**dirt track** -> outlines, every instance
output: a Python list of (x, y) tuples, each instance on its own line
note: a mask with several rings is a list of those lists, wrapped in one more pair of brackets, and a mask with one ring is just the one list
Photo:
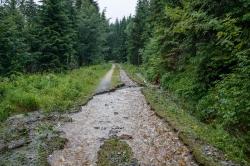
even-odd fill
[[(69, 140), (64, 150), (55, 152), (53, 155), (49, 157), (49, 161), (52, 166), (77, 166), (96, 165), (97, 153), (99, 150), (105, 139), (115, 136), (122, 138), (128, 143), (134, 152), (134, 156), (138, 161), (140, 165), (152, 165), (156, 166), (161, 165), (177, 165), (181, 166), (190, 165), (197, 165), (192, 158), (192, 156), (186, 146), (183, 145), (178, 138), (176, 133), (173, 132), (169, 125), (157, 117), (147, 104), (145, 99), (141, 92), (141, 88), (136, 86), (134, 82), (129, 79), (125, 72), (121, 69), (121, 80), (126, 86), (113, 92), (95, 96), (86, 106), (82, 107), (81, 112), (72, 115), (73, 122), (66, 124), (60, 128), (65, 133), (65, 137)], [(112, 77), (113, 69), (107, 74), (105, 80), (111, 80), (106, 78), (111, 74)], [(105, 86), (109, 84), (107, 81), (105, 81)], [(102, 87), (101, 90), (105, 90)]]

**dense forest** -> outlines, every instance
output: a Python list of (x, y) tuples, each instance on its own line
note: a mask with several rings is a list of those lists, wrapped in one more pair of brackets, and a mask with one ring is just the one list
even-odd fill
[[(113, 55), (119, 63), (127, 59), (129, 63), (140, 66), (147, 79), (181, 98), (184, 102), (183, 106), (201, 121), (212, 125), (216, 127), (221, 127), (236, 137), (249, 143), (250, 135), (250, 65), (250, 1), (246, 0), (238, 0), (234, 1), (228, 0), (217, 1), (211, 0), (195, 0), (191, 1), (187, 0), (178, 1), (166, 0), (139, 0), (136, 9), (136, 14), (133, 18), (129, 18), (110, 25), (116, 39), (112, 44)], [(246, 154), (250, 152), (250, 149), (245, 149)]]
[(1, 2), (0, 9), (0, 75), (10, 75), (17, 72), (27, 72), (31, 73), (45, 71), (63, 71), (61, 70), (76, 68), (80, 66), (97, 63), (103, 60), (108, 50), (107, 47), (108, 21), (105, 17), (105, 13), (100, 13), (97, 3), (91, 0), (43, 0), (39, 5), (34, 2), (34, 0), (9, 0)]
[[(244, 0), (138, 0), (135, 15), (111, 23), (105, 15), (105, 11), (101, 12), (95, 0), (43, 0), (38, 4), (31, 0), (7, 0), (0, 2), (0, 78), (9, 77), (23, 73), (61, 72), (88, 65), (97, 64), (107, 61), (114, 61), (118, 63), (128, 63), (139, 66), (144, 76), (152, 83), (158, 85), (164, 90), (178, 97), (183, 102), (182, 107), (199, 120), (216, 128), (221, 128), (248, 145), (250, 141), (250, 12), (250, 0)], [(249, 156), (250, 149), (243, 146), (244, 153)], [(0, 97), (2, 95), (0, 86)]]

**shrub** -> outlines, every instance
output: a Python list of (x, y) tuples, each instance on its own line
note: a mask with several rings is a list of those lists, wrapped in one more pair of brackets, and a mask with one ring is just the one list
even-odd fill
[[(222, 81), (217, 84), (216, 87), (211, 90), (207, 96), (201, 99), (198, 106), (198, 110), (204, 113), (203, 117), (207, 116), (210, 117), (214, 113), (218, 124), (223, 124), (224, 128), (231, 131), (236, 129), (240, 131), (245, 132), (249, 131), (250, 127), (250, 100), (249, 102), (250, 96), (249, 92), (250, 90), (250, 80), (247, 76), (240, 73), (234, 73), (229, 75)], [(213, 110), (212, 112), (207, 111), (208, 109)]]

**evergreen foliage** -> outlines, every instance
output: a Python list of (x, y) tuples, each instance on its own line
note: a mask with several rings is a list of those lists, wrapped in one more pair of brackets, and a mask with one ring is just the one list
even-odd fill
[(105, 17), (105, 13), (100, 14), (98, 11), (99, 10), (97, 6), (93, 1), (87, 0), (83, 0), (82, 2), (78, 4), (77, 10), (78, 20), (78, 29), (77, 33), (78, 39), (78, 47), (77, 53), (78, 55), (79, 65), (84, 65), (89, 64), (98, 63), (104, 60), (105, 53), (107, 50), (107, 39), (108, 27), (108, 23)]
[(128, 41), (127, 43), (128, 38), (127, 31), (127, 25), (130, 24), (131, 20), (131, 17), (126, 18), (124, 17), (121, 21), (117, 20), (116, 21), (116, 22), (109, 25), (109, 33), (108, 38), (109, 48), (108, 55), (106, 58), (106, 60), (115, 60), (118, 62), (125, 62), (127, 61), (128, 49), (128, 45), (127, 47)]
[(50, 71), (61, 71), (92, 63), (99, 63), (103, 61), (109, 49), (107, 44), (108, 32), (108, 21), (105, 16), (105, 12), (100, 13), (99, 8), (96, 2), (92, 0), (42, 0), (39, 5), (34, 2), (34, 0), (8, 0), (0, 3), (0, 14), (1, 18), (0, 23), (0, 75), (9, 75), (18, 72), (27, 72)]

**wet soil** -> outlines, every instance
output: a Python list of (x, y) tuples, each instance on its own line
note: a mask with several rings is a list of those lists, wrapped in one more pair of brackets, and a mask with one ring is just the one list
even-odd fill
[(121, 72), (121, 80), (126, 86), (113, 92), (103, 94), (94, 96), (92, 100), (87, 105), (82, 107), (82, 110), (78, 113), (70, 115), (73, 121), (72, 123), (67, 123), (59, 128), (63, 133), (68, 142), (63, 150), (56, 151), (48, 158), (49, 162), (52, 166), (77, 166), (96, 165), (99, 150), (106, 140), (114, 137), (124, 141), (131, 147), (134, 156), (138, 161), (138, 165), (150, 165), (154, 166), (163, 165), (183, 166), (188, 165), (197, 165), (188, 149), (178, 138), (177, 133), (173, 132), (170, 126), (156, 116), (154, 112), (150, 108), (141, 92), (141, 88), (136, 85), (127, 75), (122, 69)]
[(47, 166), (47, 156), (56, 150), (63, 148), (66, 141), (66, 139), (60, 137), (61, 133), (55, 130), (54, 126), (60, 123), (70, 122), (72, 120), (66, 115), (62, 115), (58, 113), (54, 113), (50, 115), (45, 115), (41, 112), (33, 112), (26, 115), (17, 115), (10, 118), (0, 125), (0, 166), (38, 166)]

